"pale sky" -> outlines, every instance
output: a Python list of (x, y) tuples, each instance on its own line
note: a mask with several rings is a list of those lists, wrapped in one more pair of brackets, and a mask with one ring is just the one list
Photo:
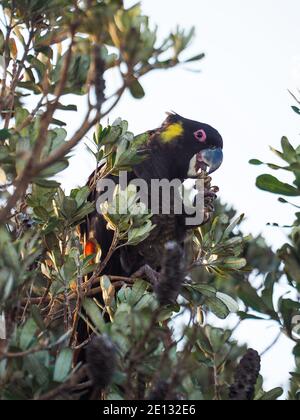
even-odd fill
[[(278, 248), (287, 239), (283, 230), (266, 227), (267, 222), (277, 222), (283, 224), (293, 221), (293, 209), (278, 203), (276, 196), (259, 191), (255, 186), (255, 179), (265, 168), (247, 165), (250, 158), (255, 158), (268, 161), (275, 160), (267, 146), (279, 147), (281, 136), (286, 134), (294, 145), (299, 145), (300, 118), (289, 107), (294, 103), (286, 90), (300, 88), (300, 0), (142, 0), (143, 11), (159, 26), (159, 35), (164, 36), (178, 24), (184, 27), (196, 26), (196, 37), (190, 50), (191, 54), (206, 52), (206, 59), (199, 64), (202, 73), (194, 73), (181, 69), (152, 73), (142, 81), (147, 96), (140, 102), (126, 95), (110, 116), (110, 121), (119, 116), (129, 121), (131, 131), (138, 133), (158, 126), (164, 118), (165, 111), (173, 110), (186, 117), (208, 123), (216, 127), (223, 137), (225, 146), (225, 158), (223, 166), (214, 176), (214, 181), (220, 188), (220, 199), (234, 205), (240, 213), (246, 213), (247, 221), (244, 229), (254, 233), (263, 232), (269, 243)], [(262, 371), (267, 379), (267, 387), (285, 384), (293, 365), (291, 354), (292, 344), (284, 336), (275, 349), (264, 358)], [(238, 334), (238, 338), (260, 351), (266, 348), (277, 331), (268, 323), (246, 322)], [(81, 147), (64, 176), (63, 185), (67, 188), (83, 183), (93, 168), (93, 161), (83, 153), (85, 148)], [(69, 113), (69, 122), (74, 118)], [(290, 179), (284, 174), (282, 179)], [(126, 1), (130, 5), (136, 2)]]

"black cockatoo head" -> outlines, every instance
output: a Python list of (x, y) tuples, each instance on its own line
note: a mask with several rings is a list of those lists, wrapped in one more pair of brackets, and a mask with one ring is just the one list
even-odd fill
[(187, 171), (186, 175), (195, 176), (200, 169), (207, 169), (209, 174), (213, 173), (221, 166), (223, 159), (223, 141), (221, 136), (218, 131), (211, 126), (207, 124), (187, 119), (175, 113), (169, 113), (167, 118), (161, 128), (159, 139), (168, 149), (169, 154), (175, 165), (182, 164), (182, 170)]
[(223, 160), (223, 141), (221, 136), (216, 129), (207, 124), (202, 123), (184, 118), (175, 113), (168, 113), (167, 118), (159, 128), (148, 132), (150, 136), (146, 150), (148, 157), (143, 163), (135, 167), (135, 172), (138, 176), (148, 180), (153, 178), (180, 179), (185, 179), (189, 177), (196, 177), (200, 169), (205, 169), (210, 174), (217, 170), (220, 166)]

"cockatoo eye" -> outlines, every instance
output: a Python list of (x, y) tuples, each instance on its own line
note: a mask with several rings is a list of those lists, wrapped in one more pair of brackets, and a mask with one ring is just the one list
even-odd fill
[(203, 129), (200, 129), (195, 132), (194, 131), (194, 136), (198, 141), (203, 143), (205, 142), (207, 138), (206, 133)]

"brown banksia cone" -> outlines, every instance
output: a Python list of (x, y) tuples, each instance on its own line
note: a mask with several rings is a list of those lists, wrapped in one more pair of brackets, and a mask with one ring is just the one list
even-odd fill
[(97, 108), (100, 109), (105, 99), (104, 90), (105, 92), (105, 82), (104, 77), (105, 67), (105, 63), (101, 56), (101, 49), (98, 45), (94, 45), (94, 51), (93, 49), (94, 59), (94, 71), (93, 78), (94, 78), (93, 82), (95, 90), (95, 94), (97, 103)]
[(217, 198), (217, 193), (219, 192), (219, 188), (217, 186), (213, 186), (211, 185), (212, 179), (205, 171), (203, 171), (199, 173), (199, 179), (203, 179), (204, 181), (204, 219), (203, 224), (204, 224), (208, 223), (213, 215), (215, 208), (214, 203)]
[(161, 274), (159, 280), (155, 286), (155, 290), (157, 298), (161, 306), (174, 303), (176, 301), (185, 277), (185, 259), (184, 252), (182, 248), (178, 243), (174, 241), (170, 241), (165, 244), (165, 253), (163, 258)]
[(101, 390), (105, 389), (111, 383), (116, 367), (116, 350), (114, 345), (108, 336), (104, 335), (99, 337), (95, 337), (87, 347), (86, 352), (87, 368), (88, 374), (93, 383), (95, 387)]
[(261, 364), (261, 359), (258, 352), (250, 348), (242, 359), (236, 370), (234, 381), (230, 388), (229, 397), (230, 400), (241, 401), (250, 401), (254, 399), (255, 393), (255, 386), (260, 372)]

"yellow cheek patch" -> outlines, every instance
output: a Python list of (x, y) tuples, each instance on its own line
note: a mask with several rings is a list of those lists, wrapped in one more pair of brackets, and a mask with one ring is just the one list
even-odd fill
[(172, 123), (174, 124), (170, 124), (161, 134), (161, 137), (164, 142), (169, 142), (182, 135), (184, 131), (183, 127), (181, 123)]

